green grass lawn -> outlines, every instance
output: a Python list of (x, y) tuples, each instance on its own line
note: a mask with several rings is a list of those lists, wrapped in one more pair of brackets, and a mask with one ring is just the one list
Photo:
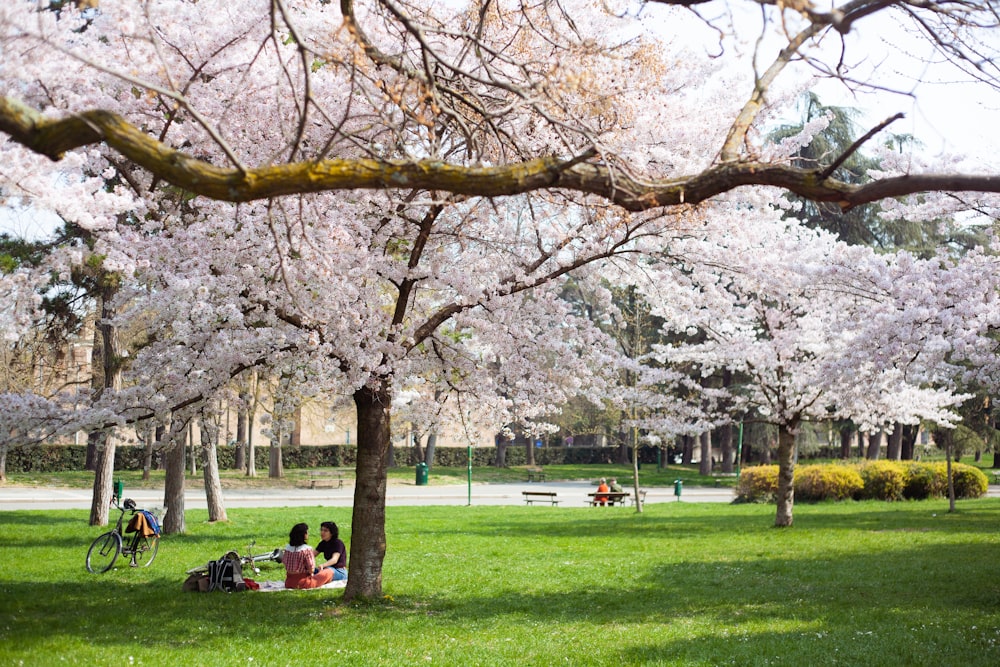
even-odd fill
[[(164, 537), (156, 562), (148, 569), (118, 568), (100, 576), (84, 570), (86, 547), (102, 529), (88, 527), (86, 511), (4, 511), (0, 521), (0, 665), (676, 665), (963, 665), (1000, 665), (1000, 583), (994, 574), (1000, 553), (1000, 500), (960, 501), (958, 513), (948, 515), (946, 501), (797, 505), (795, 528), (773, 529), (773, 506), (676, 503), (650, 504), (641, 516), (628, 508), (468, 507), (389, 507), (383, 600), (345, 605), (341, 590), (275, 593), (205, 594), (180, 592), (185, 570), (256, 539), (261, 549), (283, 545), (293, 522), (338, 521), (349, 543), (350, 513), (344, 508), (229, 509), (229, 523), (208, 525), (204, 511), (188, 512), (188, 535)], [(281, 565), (270, 565), (258, 579), (282, 579)]]
[[(675, 480), (680, 479), (688, 486), (735, 486), (735, 476), (700, 476), (696, 465), (669, 465), (660, 469), (654, 464), (643, 466), (640, 472), (640, 484), (645, 487), (672, 486)], [(307, 480), (309, 473), (318, 470), (340, 470), (348, 482), (354, 479), (354, 470), (349, 468), (285, 469), (283, 479), (269, 479), (266, 466), (258, 469), (257, 477), (249, 478), (239, 471), (223, 470), (219, 474), (224, 488), (271, 488), (297, 485)], [(548, 481), (593, 481), (601, 477), (616, 477), (625, 486), (632, 485), (632, 465), (579, 465), (543, 466)], [(95, 473), (87, 471), (72, 472), (53, 472), (9, 473), (9, 483), (15, 485), (62, 486), (77, 488), (92, 488)], [(500, 467), (473, 467), (472, 478), (475, 483), (510, 483), (525, 482), (527, 478), (526, 466)], [(115, 479), (122, 479), (125, 489), (148, 488), (164, 488), (164, 470), (153, 470), (149, 480), (142, 480), (140, 471), (115, 471)], [(468, 480), (468, 467), (434, 467), (429, 470), (429, 484), (465, 484)], [(412, 465), (389, 468), (388, 475), (390, 482), (415, 483), (415, 469)], [(203, 485), (202, 472), (187, 475), (187, 487), (198, 488)]]

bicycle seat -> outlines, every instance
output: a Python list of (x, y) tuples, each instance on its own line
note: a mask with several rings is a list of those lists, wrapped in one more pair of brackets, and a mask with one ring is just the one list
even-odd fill
[(130, 510), (136, 510), (136, 504), (134, 500), (130, 498), (126, 498), (124, 502), (125, 509)]

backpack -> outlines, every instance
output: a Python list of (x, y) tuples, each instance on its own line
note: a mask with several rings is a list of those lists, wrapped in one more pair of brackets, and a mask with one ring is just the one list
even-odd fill
[(220, 590), (226, 592), (244, 592), (247, 587), (242, 575), (242, 566), (238, 554), (232, 551), (226, 553), (222, 558), (208, 563), (209, 591)]

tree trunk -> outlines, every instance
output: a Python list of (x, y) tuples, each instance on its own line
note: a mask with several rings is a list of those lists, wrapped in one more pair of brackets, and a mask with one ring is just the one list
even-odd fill
[(411, 429), (408, 440), (412, 443), (412, 454), (410, 462), (413, 465), (426, 461), (420, 435), (415, 433)]
[(246, 472), (246, 476), (253, 478), (256, 477), (256, 448), (254, 440), (254, 432), (255, 414), (256, 410), (251, 408), (248, 412), (247, 450)]
[[(198, 448), (194, 446), (193, 431), (193, 427), (194, 425), (193, 420), (188, 424), (188, 447), (187, 451), (189, 455), (190, 469), (190, 474), (194, 477), (197, 473)], [(199, 433), (199, 441), (200, 439), (200, 431)]]
[(937, 432), (941, 434), (946, 455), (946, 466), (947, 486), (949, 502), (949, 513), (954, 513), (956, 509), (955, 494), (952, 463), (953, 447), (953, 431), (949, 430), (944, 430)]
[(246, 470), (247, 426), (247, 412), (243, 401), (245, 395), (241, 394), (240, 399), (240, 403), (237, 408), (237, 421), (236, 446), (234, 458), (234, 469), (242, 471)]
[(777, 454), (779, 470), (778, 476), (777, 507), (775, 526), (780, 527), (788, 527), (793, 526), (794, 484), (795, 453), (796, 447), (796, 435), (800, 419), (795, 419), (779, 428), (778, 439), (778, 450)]
[(227, 521), (228, 519), (223, 499), (217, 456), (217, 451), (220, 429), (210, 418), (203, 417), (201, 421), (201, 440), (203, 460), (203, 474), (206, 496), (209, 522), (222, 521)]
[(921, 432), (919, 426), (904, 426), (903, 433), (901, 456), (901, 460), (913, 460), (915, 455), (916, 445)]
[(98, 454), (103, 445), (103, 434), (98, 431), (92, 431), (87, 434), (87, 447), (85, 459), (84, 469), (88, 471), (96, 471)]
[(186, 531), (185, 512), (185, 495), (186, 449), (185, 445), (187, 430), (186, 425), (182, 419), (173, 418), (171, 422), (164, 450), (165, 475), (164, 506), (167, 511), (163, 521), (162, 528), (164, 534), (181, 534)]
[(283, 424), (284, 420), (279, 418), (279, 415), (275, 414), (274, 420), (278, 425), (277, 430), (273, 431), (270, 441), (268, 465), (268, 477), (272, 479), (280, 479), (283, 475), (282, 444), (285, 436)]
[(700, 453), (701, 459), (699, 465), (699, 474), (706, 476), (712, 475), (711, 438), (711, 430), (701, 433), (700, 440)]
[(870, 435), (867, 433), (859, 433), (858, 444), (858, 454), (860, 459), (865, 459), (867, 454), (869, 443)]
[[(633, 490), (635, 502), (636, 512), (641, 514), (643, 511), (643, 507), (642, 496), (640, 492), (639, 475), (639, 459), (638, 442), (635, 442), (634, 454), (632, 458)], [(633, 433), (635, 433), (635, 429), (633, 429)]]
[(143, 433), (144, 447), (144, 452), (142, 474), (142, 479), (147, 482), (150, 479), (151, 475), (153, 452), (155, 444), (155, 430), (150, 424)]
[(8, 447), (6, 443), (0, 443), (0, 483), (7, 483), (6, 466)]
[(720, 471), (724, 474), (730, 474), (734, 472), (734, 462), (733, 435), (734, 427), (732, 423), (727, 423), (720, 428)]
[(866, 458), (869, 460), (879, 460), (883, 443), (885, 439), (885, 433), (884, 429), (880, 429), (879, 431), (870, 435), (869, 438), (868, 449)]
[[(111, 323), (117, 312), (111, 304), (116, 289), (112, 280), (101, 291), (101, 319), (98, 327), (101, 331), (104, 381), (102, 393), (106, 391), (114, 393), (122, 389), (122, 362), (125, 355), (118, 329)], [(116, 448), (121, 435), (121, 427), (115, 426), (107, 430), (103, 440), (104, 446), (97, 453), (90, 520), (90, 526), (107, 526), (109, 508), (113, 493), (113, 478)]]
[(283, 477), (283, 467), (281, 443), (279, 438), (271, 440), (271, 444), (269, 448), (269, 468), (268, 477), (274, 479), (279, 479)]
[(887, 455), (887, 459), (897, 461), (902, 460), (903, 432), (903, 424), (896, 422), (893, 430), (888, 439)]
[[(495, 457), (494, 466), (500, 468), (506, 468), (506, 451), (509, 441), (502, 437), (496, 439)], [(1000, 460), (1000, 457), (995, 457), (996, 460)]]
[(691, 465), (693, 458), (694, 440), (695, 440), (694, 436), (684, 435), (682, 438), (682, 459), (681, 463), (684, 465)]
[(377, 388), (366, 386), (354, 393), (358, 430), (356, 477), (350, 551), (349, 574), (344, 599), (348, 601), (355, 598), (378, 599), (382, 593), (382, 567), (386, 549), (385, 518), (386, 483), (388, 450), (391, 437), (391, 393), (386, 383)]
[(163, 448), (166, 440), (167, 430), (163, 424), (157, 424), (154, 430), (154, 450), (159, 449), (161, 453), (157, 463), (157, 469), (161, 470), (165, 468), (165, 462), (163, 458), (164, 454)]
[[(98, 325), (94, 327), (91, 365), (96, 372), (92, 372), (91, 383), (92, 393), (96, 396), (101, 394), (104, 384), (104, 378), (102, 373), (96, 371), (103, 368), (106, 356), (101, 327)], [(85, 458), (84, 469), (88, 471), (96, 471), (98, 452), (102, 444), (102, 433), (95, 431), (88, 433), (86, 454)]]
[(434, 467), (434, 459), (437, 437), (437, 432), (434, 428), (428, 435), (424, 461), (429, 469)]
[(531, 466), (535, 466), (534, 445), (534, 439), (528, 435), (526, 438), (527, 443), (526, 446), (526, 465)]
[(857, 436), (857, 432), (852, 425), (844, 425), (839, 429), (841, 443), (840, 448), (840, 458), (847, 461), (851, 456), (851, 450), (854, 444), (854, 440)]

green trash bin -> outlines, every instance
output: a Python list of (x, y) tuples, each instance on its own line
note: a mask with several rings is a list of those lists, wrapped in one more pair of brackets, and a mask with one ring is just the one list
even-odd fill
[(119, 479), (113, 481), (113, 502), (118, 502), (121, 500), (123, 492), (123, 482)]
[(681, 497), (683, 484), (682, 480), (679, 479), (674, 481), (674, 493), (678, 500), (679, 501)]
[(428, 481), (428, 468), (427, 463), (421, 462), (416, 465), (416, 485), (419, 486), (427, 485)]

